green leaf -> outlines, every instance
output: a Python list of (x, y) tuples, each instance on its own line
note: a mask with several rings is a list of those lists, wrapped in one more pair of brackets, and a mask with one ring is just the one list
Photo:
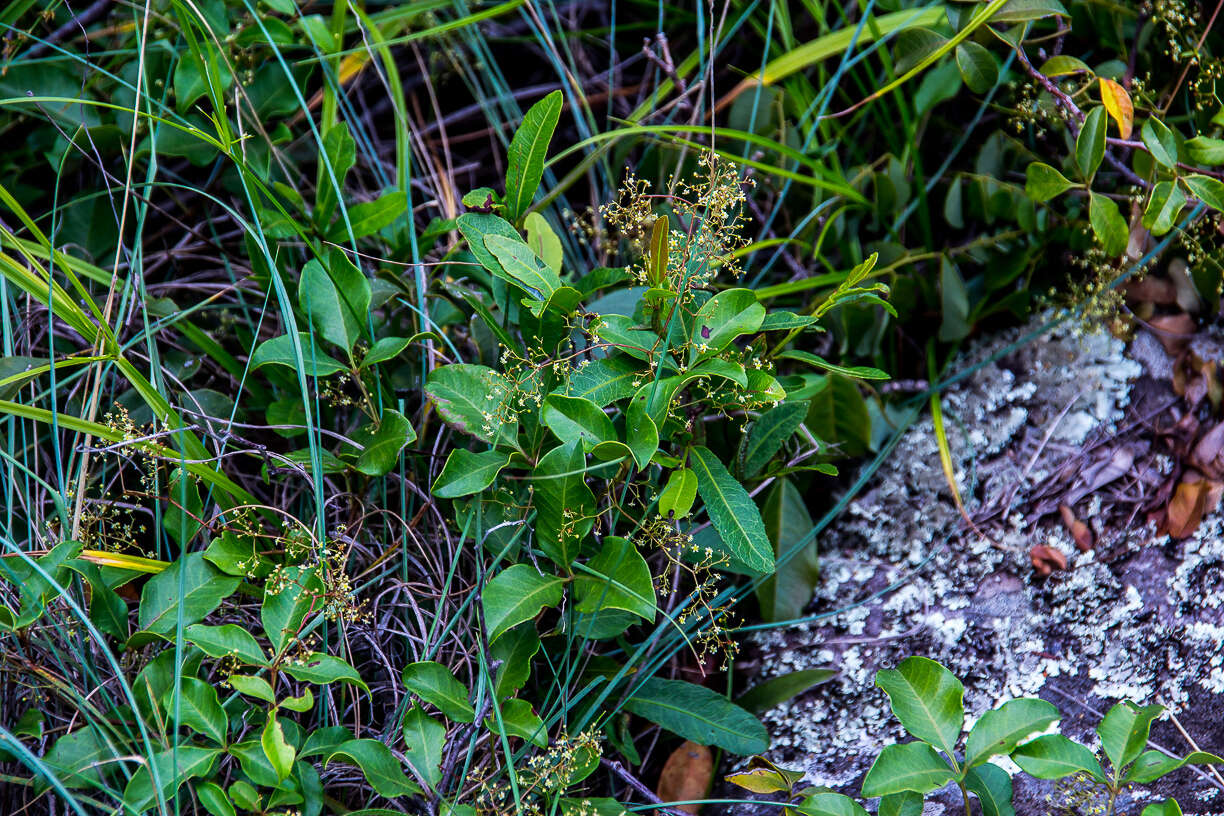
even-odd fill
[(984, 816), (1016, 816), (1012, 801), (1013, 792), (1011, 779), (1007, 772), (995, 765), (987, 763), (970, 769), (965, 778), (965, 786), (978, 796)]
[(751, 714), (710, 689), (683, 681), (650, 677), (638, 687), (624, 705), (625, 709), (684, 738), (703, 745), (713, 745), (735, 754), (750, 755), (764, 752), (769, 747), (769, 735), (763, 725)]
[(708, 300), (698, 310), (694, 318), (691, 341), (693, 348), (690, 357), (690, 366), (699, 359), (716, 355), (728, 346), (738, 336), (758, 331), (765, 317), (765, 307), (758, 302), (755, 293), (748, 289), (726, 289)]
[(488, 367), (468, 364), (453, 364), (437, 368), (429, 373), (425, 389), (442, 419), (453, 427), (488, 443), (512, 443), (517, 435), (517, 421), (496, 424), (498, 414), (507, 395), (506, 385), (500, 375)]
[(468, 692), (447, 667), (439, 663), (431, 661), (420, 661), (408, 665), (404, 670), (402, 676), (404, 685), (409, 692), (414, 693), (423, 701), (434, 706), (452, 721), (463, 723), (472, 723), (476, 714), (468, 698)]
[(314, 705), (314, 694), (308, 686), (301, 695), (294, 697), (288, 697), (281, 699), (279, 703), (280, 707), (291, 711), (300, 712), (310, 711)]
[(1186, 765), (1219, 764), (1224, 763), (1224, 759), (1206, 752), (1195, 751), (1182, 758), (1173, 757), (1156, 750), (1149, 750), (1141, 753), (1124, 777), (1124, 781), (1142, 784), (1146, 784)]
[(542, 301), (546, 301), (563, 286), (557, 273), (547, 267), (521, 239), (511, 239), (495, 234), (490, 234), (483, 237), (485, 247), (496, 259), (511, 281), (523, 287), (534, 297)]
[(204, 748), (193, 746), (182, 745), (156, 753), (150, 762), (157, 772), (157, 777), (160, 782), (160, 789), (155, 791), (149, 766), (143, 764), (136, 769), (124, 790), (123, 796), (124, 804), (135, 812), (141, 812), (151, 807), (158, 801), (170, 801), (181, 785), (189, 779), (208, 775), (222, 750), (218, 748)]
[(799, 491), (789, 479), (784, 477), (778, 479), (766, 498), (762, 511), (766, 534), (772, 543), (778, 566), (776, 572), (757, 587), (757, 595), (765, 621), (782, 621), (801, 617), (804, 608), (811, 601), (819, 576), (819, 570), (815, 539), (809, 540), (790, 560), (782, 561), (783, 556), (812, 531), (814, 524)]
[(1166, 168), (1171, 170), (1175, 169), (1177, 161), (1177, 143), (1176, 138), (1170, 129), (1157, 119), (1152, 117), (1145, 122), (1141, 129), (1141, 139), (1157, 163)]
[(938, 334), (938, 339), (947, 342), (965, 339), (972, 329), (968, 289), (958, 268), (947, 256), (942, 256), (940, 266), (941, 323)]
[(877, 812), (877, 816), (922, 816), (923, 810), (923, 796), (913, 791), (904, 791), (887, 795), (881, 798)]
[(804, 816), (868, 816), (867, 811), (850, 797), (833, 792), (818, 792), (807, 797), (794, 809)]
[(632, 400), (626, 410), (626, 440), (635, 462), (640, 470), (645, 470), (659, 446), (658, 427), (649, 412), (646, 402), (641, 400)]
[(627, 355), (617, 354), (609, 357), (584, 362), (570, 376), (568, 386), (568, 396), (587, 399), (601, 408), (615, 401), (632, 396), (635, 390), (634, 381), (643, 373), (640, 364)]
[(328, 240), (339, 243), (347, 242), (351, 238), (358, 239), (371, 235), (393, 223), (407, 212), (407, 203), (406, 194), (402, 191), (391, 191), (383, 194), (373, 201), (363, 202), (347, 208), (348, 224), (342, 219), (333, 224), (327, 232)]
[(539, 574), (534, 566), (527, 564), (514, 564), (493, 577), (486, 585), (482, 594), (482, 604), (490, 643), (515, 625), (534, 618), (543, 608), (559, 605), (562, 596), (563, 580), (555, 576)]
[(422, 790), (405, 775), (398, 761), (384, 743), (371, 739), (355, 739), (341, 744), (330, 753), (324, 762), (324, 767), (338, 757), (358, 766), (371, 786), (378, 794), (390, 798), (420, 794)]
[(1219, 212), (1224, 212), (1224, 181), (1204, 175), (1194, 174), (1183, 177), (1183, 181), (1193, 195), (1209, 207)]
[(470, 250), (480, 264), (491, 273), (506, 280), (514, 280), (485, 245), (485, 238), (493, 234), (511, 241), (523, 243), (521, 237), (511, 224), (501, 217), (491, 214), (468, 212), (457, 217), (456, 223), (467, 242)]
[(1090, 222), (1097, 239), (1108, 256), (1117, 257), (1125, 253), (1129, 240), (1129, 229), (1126, 221), (1119, 211), (1116, 203), (1103, 194), (1091, 192), (1089, 210)]
[(406, 747), (405, 756), (410, 764), (429, 789), (435, 789), (441, 781), (441, 765), (443, 752), (445, 745), (446, 727), (440, 722), (429, 716), (418, 705), (413, 705), (404, 717), (402, 731)]
[(211, 782), (204, 782), (195, 786), (194, 790), (205, 810), (212, 816), (237, 816), (234, 804), (219, 785)]
[(1029, 775), (1042, 779), (1060, 779), (1085, 770), (1096, 779), (1103, 782), (1105, 778), (1098, 761), (1089, 749), (1057, 733), (1039, 737), (1020, 746), (1011, 754), (1011, 758)]
[(642, 360), (647, 360), (660, 339), (654, 332), (644, 329), (631, 317), (615, 314), (600, 315), (599, 322), (592, 325), (601, 341), (611, 344), (631, 357)]
[(366, 441), (355, 466), (358, 471), (369, 476), (381, 476), (390, 472), (398, 463), (400, 451), (416, 439), (416, 433), (409, 420), (398, 411), (388, 408), (383, 410), (382, 417), (378, 427)]
[(614, 799), (606, 797), (598, 797), (566, 798), (559, 799), (561, 816), (629, 816), (626, 808)]
[(892, 709), (904, 728), (913, 736), (929, 743), (952, 757), (963, 725), (963, 685), (952, 673), (938, 663), (927, 658), (914, 656), (904, 659), (896, 669), (877, 671), (876, 684), (888, 694)]
[(106, 767), (104, 763), (114, 758), (116, 752), (94, 728), (82, 727), (57, 739), (42, 759), (47, 768), (55, 774), (63, 785), (68, 788), (95, 787), (102, 784), (102, 769)]
[(1179, 804), (1175, 799), (1171, 798), (1147, 805), (1142, 811), (1141, 816), (1182, 816), (1183, 812)]
[(599, 553), (587, 562), (587, 568), (603, 576), (599, 577), (584, 573), (577, 576), (576, 583), (576, 609), (581, 613), (592, 614), (605, 609), (621, 609), (653, 622), (656, 614), (655, 592), (649, 567), (634, 545), (628, 539), (606, 535)]
[(799, 429), (807, 415), (810, 405), (805, 402), (786, 402), (778, 405), (763, 414), (752, 423), (745, 437), (740, 456), (740, 472), (746, 477), (751, 477), (757, 474), (782, 447), (789, 438)]
[(690, 468), (677, 468), (670, 473), (668, 480), (658, 499), (658, 513), (666, 518), (684, 518), (689, 515), (696, 497), (697, 485), (696, 476)]
[(818, 321), (818, 318), (812, 315), (800, 315), (782, 310), (776, 310), (766, 314), (760, 327), (759, 331), (768, 331), (787, 330), (809, 326)]
[(545, 265), (555, 273), (559, 275), (562, 269), (563, 257), (563, 249), (560, 239), (545, 218), (537, 212), (529, 212), (524, 220), (524, 224), (527, 234), (527, 244), (538, 257), (544, 261)]
[(475, 453), (457, 447), (451, 451), (443, 469), (431, 488), (431, 492), (438, 498), (450, 499), (478, 493), (491, 485), (500, 471), (510, 462), (511, 454), (498, 451), (490, 451)]
[(894, 51), (894, 72), (898, 75), (905, 74), (936, 53), (947, 44), (948, 39), (932, 29), (923, 27), (914, 27), (900, 31), (897, 36)]
[[(547, 747), (548, 743), (547, 731), (542, 720), (534, 711), (528, 701), (516, 698), (507, 700), (501, 704), (500, 711), (502, 728), (508, 736), (518, 737), (542, 748)], [(491, 713), (485, 720), (485, 727), (494, 733), (499, 733), (496, 720)]]
[(993, 55), (983, 46), (971, 40), (966, 40), (958, 45), (955, 50), (955, 59), (962, 78), (966, 86), (975, 94), (985, 94), (994, 87), (998, 79), (998, 66)]
[(1025, 191), (1029, 198), (1039, 203), (1048, 201), (1077, 185), (1067, 179), (1057, 170), (1049, 165), (1039, 162), (1033, 162), (1026, 168), (1026, 180)]
[(817, 355), (805, 351), (794, 349), (789, 349), (778, 354), (777, 359), (790, 359), (801, 360), (821, 369), (855, 379), (885, 380), (889, 379), (889, 375), (877, 368), (864, 366), (842, 366), (832, 363)]
[(312, 259), (303, 267), (298, 290), (299, 305), (308, 318), (307, 324), (315, 334), (344, 349), (349, 352), (360, 335), (360, 326), (349, 308), (342, 299), (332, 279), (319, 261)]
[(293, 658), (285, 662), (282, 667), (284, 672), (295, 679), (321, 685), (339, 681), (352, 684), (369, 693), (368, 688), (355, 668), (340, 658), (324, 653), (312, 652), (300, 658)]
[(228, 727), (228, 717), (221, 707), (216, 689), (211, 685), (193, 677), (182, 677), (179, 686), (179, 699), (175, 701), (174, 688), (169, 689), (165, 699), (165, 708), (172, 719), (177, 709), (179, 724), (204, 735), (218, 744), (225, 744)]
[(359, 328), (359, 337), (363, 331), (369, 318), (372, 293), (370, 282), (359, 268), (353, 264), (346, 253), (338, 247), (329, 247), (326, 258), (328, 272), (339, 293), (342, 302)]
[(576, 441), (581, 441), (585, 449), (589, 450), (602, 442), (615, 440), (617, 436), (611, 419), (593, 402), (577, 397), (568, 397), (553, 393), (544, 399), (540, 415), (541, 420), (557, 437), (563, 444)]
[(275, 655), (280, 656), (296, 639), (306, 615), (313, 609), (318, 614), (323, 586), (316, 569), (311, 567), (287, 566), (282, 569), (282, 581), (275, 586), (270, 582), (266, 585), (261, 610), (261, 621), (266, 635), (270, 641)]
[(1086, 117), (1076, 141), (1075, 152), (1077, 166), (1085, 179), (1091, 181), (1104, 157), (1108, 124), (1107, 113), (1103, 105), (1092, 109)]
[(1045, 61), (1040, 68), (1040, 73), (1050, 78), (1069, 75), (1082, 72), (1092, 74), (1092, 69), (1083, 61), (1075, 57), (1067, 55), (1056, 55)]
[(773, 677), (747, 690), (735, 700), (736, 704), (753, 714), (760, 715), (795, 697), (816, 685), (826, 682), (837, 675), (835, 671), (828, 669), (804, 669), (790, 672)]
[(1157, 237), (1164, 235), (1172, 229), (1179, 214), (1186, 203), (1186, 196), (1177, 183), (1172, 181), (1161, 181), (1154, 186), (1142, 220), (1143, 224)]
[(925, 742), (918, 741), (901, 744), (895, 744), (884, 747), (870, 768), (862, 784), (861, 795), (868, 798), (910, 791), (922, 794), (938, 789), (953, 779), (953, 773), (945, 761)]
[[(323, 225), (330, 221), (338, 200), (338, 191), (344, 190), (345, 177), (355, 163), (356, 157), (356, 147), (347, 122), (339, 121), (331, 126), (323, 135), (323, 154), (328, 161), (319, 160), (318, 165), (316, 202), (315, 213), (316, 223)], [(331, 38), (330, 30), (324, 25), (320, 35)], [(303, 24), (304, 28), (309, 27), (304, 19)], [(325, 53), (333, 49), (323, 49)]]
[(261, 745), (265, 754), (280, 780), (284, 780), (290, 774), (295, 756), (295, 749), (286, 741), (283, 729), (275, 714), (269, 715), (261, 736)]
[(533, 625), (525, 623), (509, 630), (506, 634), (490, 645), (490, 655), (493, 660), (501, 661), (501, 666), (497, 669), (494, 679), (495, 692), (498, 699), (504, 699), (513, 695), (524, 685), (531, 674), (532, 660), (541, 648), (541, 641)]
[(217, 608), (223, 599), (235, 592), (240, 582), (238, 578), (225, 575), (204, 559), (202, 552), (194, 552), (181, 557), (164, 570), (150, 578), (143, 588), (137, 621), (141, 630), (168, 637), (172, 636), (181, 618), (184, 625), (195, 624)]
[(185, 629), (185, 638), (211, 657), (218, 658), (233, 656), (250, 665), (261, 666), (266, 665), (266, 656), (256, 640), (247, 630), (235, 624), (227, 624), (216, 626), (201, 624), (193, 624)]
[(1138, 757), (1146, 746), (1150, 729), (1151, 723), (1164, 712), (1163, 706), (1155, 705), (1141, 707), (1129, 701), (1122, 701), (1109, 710), (1096, 729), (1101, 741), (1101, 749), (1110, 761), (1116, 774), (1120, 775), (1123, 769)]
[[(282, 335), (263, 342), (255, 349), (250, 358), (250, 367), (252, 371), (264, 365), (280, 365), (298, 370), (298, 359), (294, 350), (294, 337), (290, 335)], [(309, 376), (318, 377), (325, 377), (338, 372), (347, 370), (346, 366), (313, 346), (309, 333), (301, 332), (297, 336), (298, 347), (300, 347), (304, 369)]]
[(1033, 733), (1043, 730), (1061, 717), (1054, 704), (1035, 698), (1024, 698), (1007, 701), (997, 708), (983, 714), (970, 731), (966, 744), (965, 759), (966, 767), (972, 767), (986, 762), (992, 755), (1009, 755), (1019, 742)]
[(535, 103), (526, 113), (509, 146), (507, 155), (506, 190), (506, 212), (511, 221), (518, 221), (530, 206), (542, 179), (548, 147), (558, 122), (563, 103), (563, 94), (557, 89)]
[(670, 223), (668, 215), (662, 215), (654, 220), (648, 247), (647, 263), (648, 280), (652, 286), (663, 286), (667, 281), (667, 272), (670, 255)]
[(275, 705), (275, 694), (270, 684), (263, 677), (234, 674), (227, 679), (228, 684), (237, 692)]
[(375, 342), (364, 355), (361, 362), (361, 368), (366, 369), (378, 363), (385, 362), (393, 359), (403, 352), (412, 341), (411, 338), (395, 337), (384, 337)]
[(1065, 8), (1058, 0), (1010, 0), (990, 18), (990, 23), (1008, 23), (1025, 22), (1051, 16), (1070, 17)]
[(1185, 146), (1191, 160), (1195, 163), (1210, 166), (1216, 166), (1224, 164), (1224, 140), (1203, 136), (1197, 136), (1186, 141)]
[(537, 509), (536, 540), (541, 550), (561, 567), (567, 568), (577, 555), (579, 546), (592, 528), (595, 512), (595, 497), (584, 477), (586, 466), (585, 456), (575, 441), (548, 451), (539, 459), (533, 472), (534, 500)]
[(180, 549), (186, 549), (188, 544), (202, 526), (203, 506), (196, 481), (180, 467), (175, 467), (166, 486), (168, 501), (162, 520), (163, 528), (179, 546)]
[(775, 567), (773, 550), (757, 506), (742, 485), (734, 479), (720, 460), (705, 446), (694, 446), (690, 453), (690, 464), (697, 478), (698, 490), (711, 521), (725, 545), (745, 564), (763, 574), (772, 573)]
[(839, 375), (833, 375), (824, 380), (824, 387), (812, 394), (806, 423), (814, 435), (823, 441), (836, 447), (837, 451), (846, 456), (857, 456), (866, 452), (871, 443), (872, 424), (866, 403), (854, 381)]

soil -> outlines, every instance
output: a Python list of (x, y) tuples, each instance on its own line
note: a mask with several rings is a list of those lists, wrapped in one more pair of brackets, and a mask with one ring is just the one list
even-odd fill
[[(869, 483), (820, 539), (822, 579), (808, 612), (826, 618), (759, 635), (749, 653), (760, 679), (812, 666), (835, 668), (839, 676), (764, 715), (774, 741), (769, 757), (781, 765), (805, 771), (806, 781), (855, 796), (865, 772), (883, 744), (908, 739), (888, 708), (886, 695), (874, 685), (874, 674), (910, 655), (923, 655), (943, 663), (965, 683), (966, 728), (984, 711), (1012, 697), (1040, 696), (1061, 708), (1061, 732), (1095, 748), (1095, 723), (1119, 699), (1163, 703), (1171, 712), (1153, 727), (1151, 745), (1181, 755), (1193, 748), (1224, 753), (1224, 522), (1218, 512), (1208, 515), (1193, 534), (1179, 541), (1157, 533), (1146, 514), (1178, 465), (1162, 446), (1158, 429), (1174, 419), (1180, 402), (1168, 384), (1168, 360), (1159, 343), (1141, 333), (1130, 346), (1105, 334), (1081, 335), (1073, 328), (1058, 328), (999, 356), (1034, 328), (1029, 325), (968, 350), (957, 369), (981, 366), (946, 392), (942, 402), (959, 490), (982, 536), (968, 528), (950, 496), (929, 417), (909, 429)], [(1174, 795), (1187, 814), (1224, 814), (1224, 783), (1199, 767), (1181, 769), (1156, 784), (1123, 793), (1116, 813), (1138, 815), (1147, 803)], [(998, 763), (1013, 773), (1017, 814), (1089, 813), (1094, 810), (1094, 790), (1034, 781), (1004, 759)], [(1041, 577), (1029, 557), (1037, 544), (1054, 548), (1066, 558), (1067, 568)], [(1091, 528), (1095, 546), (1079, 550), (1058, 510), (1063, 503)], [(947, 790), (928, 798), (925, 814), (963, 813), (963, 804)], [(1221, 359), (1219, 335), (1202, 337), (1203, 352)], [(743, 791), (722, 790), (730, 798), (743, 798)]]

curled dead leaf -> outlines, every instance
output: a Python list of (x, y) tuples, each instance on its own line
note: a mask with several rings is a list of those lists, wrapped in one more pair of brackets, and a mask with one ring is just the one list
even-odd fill
[(1044, 577), (1049, 575), (1055, 570), (1066, 570), (1067, 562), (1065, 555), (1056, 548), (1044, 545), (1036, 545), (1030, 549), (1030, 559), (1033, 566), (1038, 575)]
[(1093, 545), (1093, 533), (1086, 523), (1076, 517), (1072, 508), (1064, 504), (1059, 509), (1063, 521), (1075, 542), (1078, 549), (1082, 551), (1089, 551)]
[[(689, 802), (704, 798), (712, 780), (714, 767), (712, 753), (709, 748), (687, 740), (669, 756), (661, 772), (656, 792), (662, 802)], [(693, 814), (698, 813), (700, 805), (695, 804), (676, 805), (673, 809)]]
[(1174, 538), (1184, 538), (1193, 534), (1201, 522), (1206, 509), (1212, 482), (1203, 478), (1196, 473), (1189, 472), (1178, 485), (1167, 507), (1162, 531)]
[(1200, 438), (1193, 451), (1192, 458), (1195, 465), (1206, 475), (1211, 478), (1220, 479), (1224, 478), (1224, 422), (1220, 422)]
[(1153, 316), (1148, 322), (1159, 340), (1169, 354), (1176, 354), (1185, 348), (1197, 328), (1194, 319), (1189, 315), (1183, 312), (1178, 314)]

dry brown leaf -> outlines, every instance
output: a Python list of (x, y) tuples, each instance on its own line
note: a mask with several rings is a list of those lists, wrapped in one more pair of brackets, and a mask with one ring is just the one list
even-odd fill
[(1204, 515), (1212, 484), (1209, 480), (1203, 479), (1196, 474), (1187, 474), (1179, 484), (1166, 509), (1166, 516), (1162, 530), (1174, 538), (1183, 538), (1192, 535), (1198, 527)]
[(1072, 508), (1063, 503), (1059, 508), (1063, 522), (1072, 536), (1078, 549), (1082, 551), (1089, 551), (1093, 545), (1093, 533), (1086, 523), (1077, 518)]
[(1184, 313), (1169, 315), (1160, 315), (1152, 317), (1148, 322), (1153, 329), (1157, 337), (1168, 353), (1176, 354), (1187, 345), (1196, 328), (1195, 319)]
[(1194, 448), (1192, 456), (1195, 465), (1209, 477), (1217, 479), (1224, 478), (1224, 422), (1221, 422), (1202, 436)]
[[(704, 798), (712, 780), (714, 767), (712, 753), (709, 748), (687, 740), (669, 756), (661, 772), (656, 793), (662, 802), (685, 802)], [(695, 804), (676, 805), (673, 809), (693, 814), (698, 813), (700, 805)]]
[(1067, 562), (1065, 555), (1056, 548), (1044, 545), (1036, 545), (1030, 549), (1030, 559), (1033, 566), (1038, 575), (1044, 577), (1050, 575), (1053, 570), (1066, 570)]
[(1131, 281), (1126, 284), (1126, 295), (1130, 300), (1165, 305), (1175, 304), (1177, 300), (1177, 290), (1173, 283), (1166, 279), (1149, 275), (1138, 281)]

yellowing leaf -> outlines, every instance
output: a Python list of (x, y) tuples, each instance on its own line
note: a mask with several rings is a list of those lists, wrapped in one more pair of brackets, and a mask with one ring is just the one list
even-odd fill
[(1130, 96), (1123, 86), (1112, 80), (1099, 76), (1099, 81), (1102, 101), (1107, 111), (1118, 127), (1121, 138), (1129, 140), (1133, 127), (1134, 109)]

